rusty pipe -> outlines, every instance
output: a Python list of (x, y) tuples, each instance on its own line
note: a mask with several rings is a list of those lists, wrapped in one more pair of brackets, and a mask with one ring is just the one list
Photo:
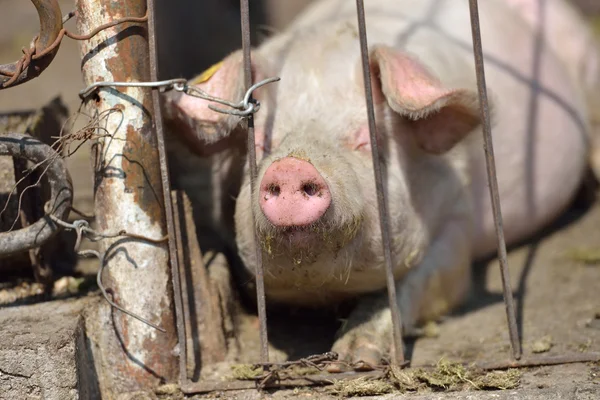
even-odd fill
[[(57, 52), (60, 44), (60, 37), (63, 26), (62, 21), (62, 14), (57, 0), (31, 0), (37, 10), (40, 23), (40, 30), (39, 34), (35, 40), (35, 51), (28, 65), (24, 68), (22, 68), (27, 57), (25, 56), (19, 60), (9, 64), (0, 65), (0, 90), (21, 84), (30, 80), (38, 76), (49, 66)], [(35, 56), (46, 52), (39, 59)], [(14, 81), (14, 74), (20, 74)], [(52, 46), (53, 48), (49, 51), (46, 50)]]
[[(97, 123), (96, 128), (110, 135), (101, 135), (94, 144), (92, 155), (95, 175), (95, 221), (99, 231), (123, 231), (141, 234), (155, 242), (118, 238), (107, 238), (99, 243), (99, 251), (104, 254), (104, 282), (111, 287), (112, 300), (121, 307), (145, 318), (164, 329), (164, 333), (125, 314), (114, 313), (104, 305), (97, 307), (94, 321), (104, 327), (96, 336), (94, 356), (96, 368), (103, 377), (102, 397), (142, 390), (149, 390), (163, 382), (173, 382), (177, 376), (177, 356), (179, 349), (175, 324), (173, 288), (171, 284), (167, 242), (158, 240), (167, 234), (167, 228), (160, 157), (157, 138), (152, 121), (153, 100), (150, 88), (101, 88), (92, 102), (88, 97), (87, 106), (91, 114), (109, 114)], [(80, 32), (95, 32), (99, 26), (109, 26), (88, 39), (79, 41), (82, 70), (85, 86), (97, 82), (149, 82), (150, 70), (147, 26), (135, 24), (117, 25), (124, 15), (146, 16), (146, 0), (78, 0), (77, 5), (77, 27)]]
[[(30, 161), (39, 165), (46, 170), (44, 174), (49, 186), (50, 197), (49, 202), (51, 215), (63, 220), (67, 218), (72, 203), (73, 193), (71, 178), (64, 162), (51, 147), (28, 135), (15, 133), (10, 133), (0, 137), (0, 156), (9, 156)], [(59, 232), (61, 228), (52, 221), (49, 216), (45, 215), (35, 223), (23, 229), (0, 233), (0, 258), (9, 256), (41, 246)]]

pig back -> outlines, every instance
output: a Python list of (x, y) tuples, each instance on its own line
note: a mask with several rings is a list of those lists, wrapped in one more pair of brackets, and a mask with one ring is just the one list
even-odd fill
[[(588, 148), (588, 114), (583, 95), (564, 65), (553, 51), (556, 35), (538, 36), (520, 14), (501, 0), (479, 1), (479, 9), (488, 95), (493, 107), (493, 138), (506, 238), (509, 244), (521, 240), (547, 224), (568, 205), (578, 187), (585, 167)], [(468, 1), (464, 0), (370, 0), (365, 3), (369, 45), (384, 44), (393, 46), (417, 57), (448, 87), (476, 88)], [(467, 164), (474, 207), (474, 257), (485, 256), (494, 251), (496, 243), (480, 128), (467, 143), (468, 162), (457, 158), (456, 169)], [(342, 23), (357, 25), (354, 1), (330, 0), (316, 3), (305, 11), (287, 31), (290, 36), (301, 30), (320, 25)]]

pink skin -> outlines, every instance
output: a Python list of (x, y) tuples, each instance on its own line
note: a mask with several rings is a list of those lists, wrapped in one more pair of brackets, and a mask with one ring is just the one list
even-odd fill
[(283, 228), (288, 227), (302, 227), (307, 226), (319, 220), (331, 205), (331, 195), (327, 183), (312, 164), (306, 161), (292, 157), (286, 157), (276, 161), (266, 170), (260, 185), (260, 207), (266, 217), (274, 226)]

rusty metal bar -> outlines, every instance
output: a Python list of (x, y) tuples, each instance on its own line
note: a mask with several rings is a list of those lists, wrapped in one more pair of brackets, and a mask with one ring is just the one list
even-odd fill
[[(163, 122), (159, 92), (155, 87), (152, 91), (153, 117), (157, 141), (166, 221), (168, 236), (169, 259), (171, 267), (171, 277), (174, 300), (177, 335), (179, 350), (179, 379), (180, 383), (187, 381), (187, 345), (183, 307), (182, 290), (180, 280), (181, 276), (176, 238), (178, 237), (174, 220), (179, 221), (177, 208), (173, 207), (170, 190), (171, 186), (170, 182), (165, 145)], [(149, 44), (150, 66), (150, 77), (151, 81), (157, 81), (159, 76), (156, 30), (156, 5), (154, 0), (147, 0)]]
[[(304, 376), (299, 375), (294, 377), (273, 379), (264, 383), (260, 388), (267, 389), (280, 389), (298, 387), (323, 386), (331, 385), (338, 380), (351, 380), (361, 378), (381, 379), (385, 377), (385, 372), (380, 370), (356, 372), (358, 371), (335, 373), (326, 373), (312, 374)], [(257, 388), (259, 384), (258, 380), (244, 380), (216, 381), (189, 383), (181, 387), (182, 392), (186, 394), (196, 394), (223, 391), (227, 391), (248, 390)]]
[[(261, 357), (261, 362), (268, 362), (269, 358), (268, 349), (268, 342), (267, 321), (264, 284), (264, 275), (262, 259), (262, 249), (255, 232), (256, 269), (255, 273), (256, 279), (256, 290), (258, 314), (260, 327)], [(243, 58), (245, 89), (248, 90), (252, 85), (252, 74), (251, 51), (250, 28), (249, 3), (248, 0), (240, 0)], [(253, 196), (256, 187), (257, 173), (256, 153), (255, 144), (254, 121), (253, 115), (251, 112), (246, 119), (247, 123), (248, 141), (248, 157), (250, 166), (251, 196)], [(253, 226), (255, 226), (255, 216), (253, 207), (252, 218)]]
[[(504, 370), (512, 368), (525, 368), (543, 366), (559, 365), (575, 363), (596, 362), (600, 361), (600, 353), (584, 353), (555, 356), (534, 357), (517, 361), (513, 360), (501, 361), (487, 361), (461, 364), (466, 368), (473, 368), (485, 371)], [(281, 377), (275, 380), (266, 381), (263, 388), (278, 388), (308, 386), (322, 386), (329, 385), (338, 380), (351, 380), (359, 378), (385, 379), (388, 371), (385, 367), (372, 371), (350, 372), (307, 375), (308, 376), (293, 375)], [(214, 381), (208, 382), (188, 383), (180, 388), (185, 394), (193, 394), (207, 392), (245, 390), (255, 388), (259, 380), (265, 379), (261, 376), (253, 380), (235, 380), (223, 382)], [(412, 367), (404, 370), (408, 372), (420, 369), (437, 369), (437, 364), (426, 364)], [(284, 364), (274, 364), (280, 367)]]
[(513, 368), (523, 368), (543, 366), (559, 365), (575, 363), (594, 362), (600, 361), (600, 353), (588, 352), (590, 353), (579, 353), (553, 356), (531, 357), (518, 360), (506, 361), (479, 362), (475, 364), (478, 368), (486, 370), (499, 370)]
[[(49, 146), (38, 140), (28, 135), (12, 133), (0, 137), (0, 156), (8, 156), (33, 162), (38, 166), (48, 183), (50, 195), (48, 212), (58, 218), (63, 219), (67, 218), (72, 203), (73, 195), (72, 183), (63, 159)], [(58, 233), (60, 229), (47, 215), (25, 228), (14, 231), (0, 233), (0, 258), (39, 247)]]
[(377, 133), (371, 83), (371, 75), (368, 48), (365, 17), (363, 0), (356, 0), (361, 57), (365, 92), (370, 140), (371, 144), (374, 175), (376, 186), (380, 225), (385, 263), (388, 296), (393, 326), (393, 351), (392, 362), (398, 365), (402, 365), (404, 361), (404, 348), (401, 327), (401, 316), (397, 300), (395, 282), (393, 271), (393, 263), (390, 245), (389, 220), (389, 214), (383, 186), (383, 176), (381, 168), (379, 150), (377, 140)]
[(484, 150), (486, 158), (486, 168), (498, 244), (498, 252), (503, 288), (503, 293), (508, 323), (509, 334), (514, 358), (518, 360), (522, 354), (521, 344), (518, 332), (507, 258), (507, 252), (503, 229), (503, 225), (497, 178), (491, 130), (490, 113), (488, 103), (480, 27), (479, 21), (478, 4), (477, 0), (469, 0), (469, 4), (473, 42), (473, 48), (481, 115), (483, 123)]
[(40, 32), (35, 42), (34, 50), (33, 54), (26, 55), (19, 60), (10, 64), (0, 65), (0, 90), (9, 87), (15, 86), (26, 82), (38, 76), (49, 66), (57, 52), (59, 47), (59, 43), (50, 51), (39, 58), (34, 57), (36, 54), (40, 55), (56, 41), (61, 33), (62, 27), (62, 14), (57, 0), (31, 0), (37, 10), (40, 23)]
[[(105, 279), (115, 303), (165, 329), (167, 333), (161, 333), (152, 327), (115, 310), (107, 312), (104, 305), (96, 312), (94, 323), (110, 328), (97, 332), (97, 366), (104, 377), (104, 387), (108, 390), (120, 393), (152, 388), (161, 382), (175, 380), (177, 371), (176, 348), (177, 343), (170, 276), (167, 243), (153, 243), (130, 237), (119, 237), (100, 240), (100, 250), (106, 263)], [(94, 114), (112, 110), (97, 128), (109, 134), (101, 136), (95, 144), (95, 212), (98, 231), (124, 231), (130, 234), (141, 235), (157, 241), (164, 237), (167, 229), (166, 224), (158, 145), (152, 122), (152, 101), (151, 90), (147, 88), (101, 88), (88, 104)], [(80, 42), (83, 78), (86, 86), (98, 81), (149, 81), (150, 73), (147, 33), (144, 25), (129, 23), (104, 29), (92, 38)], [(89, 32), (97, 27), (117, 20), (124, 15), (145, 15), (146, 2), (142, 0), (127, 0), (116, 2), (108, 0), (79, 0), (77, 6), (77, 27), (80, 32)]]

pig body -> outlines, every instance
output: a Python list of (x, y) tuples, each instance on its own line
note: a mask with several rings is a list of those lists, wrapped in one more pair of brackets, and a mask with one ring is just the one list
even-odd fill
[[(254, 230), (262, 246), (267, 298), (270, 302), (322, 307), (358, 296), (362, 298), (333, 347), (345, 360), (375, 363), (390, 349), (391, 319), (385, 292), (385, 273), (369, 139), (354, 2), (327, 0), (313, 4), (284, 32), (273, 37), (253, 51), (254, 82), (269, 76), (280, 76), (282, 80), (254, 92), (262, 107), (255, 117), (258, 176), (256, 187), (251, 191), (247, 164), (230, 158), (244, 143), (238, 118), (211, 112), (204, 100), (179, 95), (167, 101), (168, 116), (177, 123), (179, 133), (198, 152), (212, 156), (213, 184), (223, 194), (224, 176), (242, 177), (235, 207), (235, 243), (246, 268), (253, 273), (256, 266)], [(433, 0), (370, 0), (365, 4), (379, 144), (383, 157), (394, 272), (405, 333), (422, 321), (440, 316), (462, 302), (469, 292), (471, 260), (493, 253), (496, 242), (485, 168), (467, 1)], [(479, 4), (487, 83), (493, 110), (493, 134), (506, 240), (510, 243), (523, 239), (551, 221), (571, 200), (581, 180), (588, 151), (589, 118), (583, 90), (551, 43), (536, 41), (535, 28), (506, 0), (487, 0)], [(220, 97), (236, 99), (243, 95), (240, 52), (230, 55), (213, 74), (194, 82), (204, 90)], [(220, 207), (213, 224), (231, 220), (231, 211)], [(223, 223), (223, 237), (233, 232), (231, 224)]]

